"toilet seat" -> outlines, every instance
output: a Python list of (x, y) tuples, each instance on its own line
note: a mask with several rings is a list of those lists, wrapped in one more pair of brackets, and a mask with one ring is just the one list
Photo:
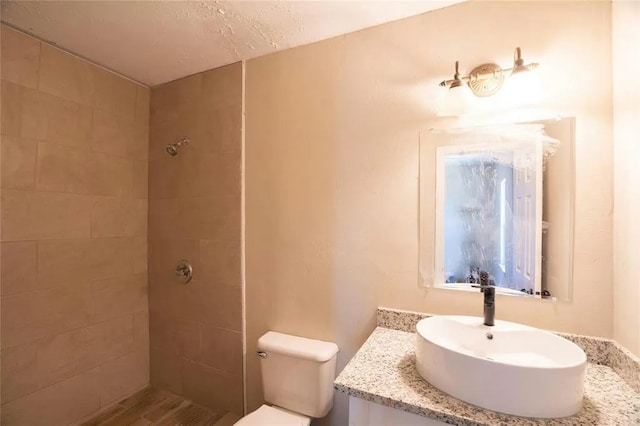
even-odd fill
[(234, 424), (234, 426), (310, 426), (310, 418), (279, 408), (266, 405), (262, 405), (261, 407), (244, 417)]

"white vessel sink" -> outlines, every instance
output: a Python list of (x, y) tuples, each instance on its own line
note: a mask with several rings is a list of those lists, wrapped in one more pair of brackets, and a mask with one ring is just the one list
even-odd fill
[(497, 321), (493, 327), (483, 325), (483, 319), (479, 317), (461, 316), (436, 316), (421, 320), (417, 325), (416, 354), (416, 366), (420, 375), (432, 385), (454, 397), (474, 405), (499, 412), (523, 417), (552, 418), (571, 416), (581, 410), (583, 397), (586, 356), (581, 348), (569, 341), (550, 332), (511, 322)]

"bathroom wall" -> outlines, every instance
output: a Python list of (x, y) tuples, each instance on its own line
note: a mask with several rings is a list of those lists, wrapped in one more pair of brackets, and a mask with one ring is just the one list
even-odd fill
[[(573, 300), (569, 303), (497, 297), (497, 317), (556, 330), (612, 337), (612, 174), (611, 5), (605, 2), (471, 2), (248, 61), (246, 67), (246, 248), (247, 398), (250, 411), (262, 403), (258, 360), (253, 355), (257, 338), (268, 329), (336, 342), (340, 348), (337, 370), (341, 370), (374, 327), (376, 305), (438, 313), (482, 314), (481, 297), (477, 294), (417, 288), (418, 134), (430, 128), (439, 91), (438, 82), (452, 75), (454, 62), (459, 59), (464, 70), (488, 61), (510, 65), (515, 46), (522, 46), (525, 60), (540, 62), (539, 74), (545, 91), (542, 104), (551, 113), (576, 117), (576, 205)], [(330, 419), (317, 423), (345, 424), (347, 413), (345, 396), (338, 396)]]
[(1, 208), (2, 230), (1, 320), (2, 348), (2, 424), (70, 424), (148, 385), (147, 237), (147, 170), (149, 90), (3, 25), (1, 50), (2, 106), (2, 201)]
[[(242, 63), (237, 63), (155, 87), (151, 91), (151, 103), (149, 189), (149, 236), (151, 383), (184, 396), (213, 409), (243, 414), (242, 366), (243, 362), (242, 325), (241, 222), (241, 195)], [(174, 276), (176, 264), (182, 259), (188, 260), (193, 266), (193, 280), (187, 284), (180, 283)], [(190, 139), (189, 145), (182, 146), (176, 156), (167, 155), (165, 147), (186, 137)]]
[(640, 179), (640, 148), (638, 144), (640, 129), (638, 114), (640, 110), (640, 82), (628, 76), (640, 74), (640, 58), (636, 51), (640, 43), (640, 2), (614, 1), (612, 5), (613, 38), (612, 42), (613, 62), (613, 83), (614, 97), (613, 110), (614, 128), (614, 238), (614, 338), (631, 351), (640, 356), (640, 268), (640, 252), (638, 245), (640, 238), (640, 189), (637, 184)]

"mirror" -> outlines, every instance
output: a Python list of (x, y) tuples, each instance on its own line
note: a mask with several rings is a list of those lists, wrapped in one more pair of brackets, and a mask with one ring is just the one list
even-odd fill
[(574, 144), (574, 118), (563, 118), (534, 122), (481, 127), (434, 130), (420, 134), (420, 282), (422, 286), (459, 290), (473, 290), (470, 285), (478, 283), (480, 274), (486, 272), (499, 293), (570, 301), (573, 262)]

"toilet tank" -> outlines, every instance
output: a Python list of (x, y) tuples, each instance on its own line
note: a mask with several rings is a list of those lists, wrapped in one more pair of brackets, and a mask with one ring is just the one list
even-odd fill
[(269, 331), (258, 339), (258, 351), (266, 353), (261, 358), (261, 373), (265, 400), (269, 403), (298, 413), (317, 418), (324, 417), (332, 407), (333, 401), (333, 382), (335, 378), (336, 360), (338, 348), (335, 343), (316, 340)]

